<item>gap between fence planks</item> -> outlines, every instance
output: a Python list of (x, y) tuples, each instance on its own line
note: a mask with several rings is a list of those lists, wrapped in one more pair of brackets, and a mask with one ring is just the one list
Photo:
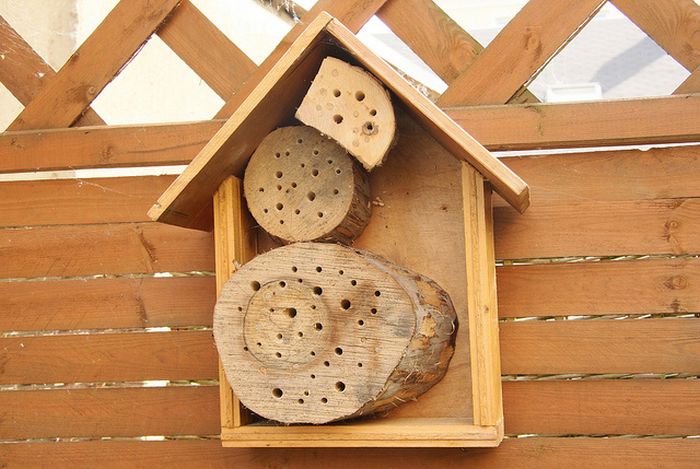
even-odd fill
[[(55, 72), (9, 24), (0, 15), (0, 42), (3, 46), (2, 51), (3, 58), (0, 62), (0, 81), (15, 97), (21, 103), (26, 106), (35, 98), (43, 86), (55, 76)], [(75, 125), (103, 125), (104, 121), (91, 108), (87, 108), (77, 121)]]
[[(447, 113), (490, 150), (509, 149), (523, 150), (540, 148), (621, 145), (700, 141), (700, 95), (609, 101), (591, 103), (485, 106), (446, 108)], [(140, 125), (97, 128), (64, 129), (0, 133), (0, 173), (29, 171), (171, 164), (187, 164), (222, 126), (223, 119), (179, 124)], [(629, 115), (636, 115), (634, 120), (629, 120)], [(539, 197), (536, 190), (532, 197)], [(508, 164), (511, 159), (503, 159)]]
[(29, 278), (82, 276), (100, 274), (125, 274), (167, 272), (214, 271), (213, 241), (211, 233), (190, 230), (154, 223), (123, 223), (121, 224), (49, 226), (15, 230), (0, 230), (0, 250), (3, 254), (3, 261), (0, 265), (0, 278)]
[(213, 309), (216, 297), (214, 277), (179, 277), (173, 278), (105, 278), (85, 280), (52, 280), (40, 282), (0, 282), (0, 331), (77, 330), (123, 328), (198, 326), (211, 326)]
[(102, 90), (118, 73), (178, 4), (181, 0), (156, 0), (146, 3), (135, 0), (121, 0), (72, 56), (55, 76), (46, 83), (10, 126), (8, 130), (18, 130), (59, 127), (70, 127)]
[(322, 449), (311, 451), (307, 449), (267, 448), (263, 451), (255, 448), (241, 449), (222, 448), (219, 440), (133, 441), (95, 441), (48, 443), (39, 442), (7, 445), (3, 448), (4, 460), (10, 467), (30, 465), (72, 469), (76, 466), (89, 466), (99, 459), (101, 468), (117, 468), (125, 465), (177, 465), (187, 460), (190, 467), (224, 467), (239, 466), (251, 468), (283, 467), (290, 469), (306, 469), (310, 467), (333, 467), (337, 469), (354, 469), (360, 466), (366, 469), (382, 469), (393, 466), (407, 468), (439, 467), (446, 469), (469, 467), (487, 467), (491, 469), (580, 467), (583, 460), (588, 467), (610, 467), (645, 469), (656, 469), (661, 461), (671, 467), (679, 469), (695, 468), (700, 457), (700, 442), (696, 439), (664, 439), (542, 438), (505, 439), (498, 448), (445, 449), (403, 449), (399, 452), (391, 449)]
[[(503, 382), (506, 433), (564, 435), (580, 434), (697, 435), (700, 418), (697, 402), (700, 397), (700, 382), (696, 380), (634, 380), (560, 381)], [(0, 393), (0, 408), (6, 409), (5, 417), (0, 423), (0, 439), (158, 435), (215, 435), (219, 431), (218, 386), (193, 386), (187, 387), (13, 391)]]
[(10, 337), (0, 338), (4, 370), (0, 374), (0, 384), (36, 384), (53, 383), (137, 381), (152, 380), (196, 380), (217, 379), (216, 351), (210, 331), (174, 331), (169, 332), (89, 334), (25, 337)]
[(563, 0), (553, 3), (547, 0), (530, 0), (523, 7), (467, 69), (458, 76), (438, 100), (439, 106), (499, 104), (504, 104), (556, 54), (592, 17), (605, 2), (604, 0)]

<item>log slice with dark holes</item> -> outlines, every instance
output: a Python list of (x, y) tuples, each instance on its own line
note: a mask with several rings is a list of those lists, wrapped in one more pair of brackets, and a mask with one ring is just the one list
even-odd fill
[(251, 157), (244, 174), (244, 192), (250, 212), (261, 227), (274, 237), (286, 243), (304, 241), (336, 241), (348, 244), (362, 232), (370, 217), (370, 191), (366, 172), (342, 147), (313, 128), (306, 126), (291, 126), (277, 129), (266, 136)]
[(328, 243), (295, 243), (262, 254), (240, 268), (223, 287), (214, 313), (214, 336), (226, 376), (235, 394), (247, 408), (268, 419), (284, 423), (304, 423), (319, 424), (366, 415), (395, 407), (424, 393), (444, 376), (453, 352), (456, 327), (456, 314), (448, 294), (433, 281), (368, 252)]
[(320, 69), (297, 111), (295, 117), (307, 125), (314, 127), (336, 140), (361, 162), (368, 171), (381, 164), (391, 148), (396, 136), (396, 121), (389, 94), (377, 79), (360, 67), (353, 66), (333, 57), (327, 57), (322, 63)]

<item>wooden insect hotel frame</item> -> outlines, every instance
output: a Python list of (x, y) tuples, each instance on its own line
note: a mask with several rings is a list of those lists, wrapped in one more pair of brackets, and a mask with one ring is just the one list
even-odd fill
[[(432, 276), (446, 282), (459, 311), (460, 333), (454, 359), (445, 381), (416, 402), (379, 419), (319, 426), (286, 426), (266, 424), (239, 403), (220, 367), (221, 437), (224, 446), (386, 446), (443, 447), (497, 446), (503, 438), (503, 415), (501, 391), (493, 225), (491, 201), (492, 189), (522, 213), (529, 204), (528, 186), (358, 40), (349, 30), (329, 15), (322, 12), (307, 28), (180, 176), (160, 198), (148, 214), (154, 220), (190, 228), (215, 230), (217, 288), (218, 292), (238, 266), (256, 257), (259, 241), (243, 200), (240, 176), (247, 159), (266, 134), (289, 121), (324, 58), (332, 55), (362, 66), (388, 87), (397, 105), (399, 132), (408, 142), (398, 144), (386, 165), (372, 175), (372, 184), (377, 184), (386, 209), (381, 221), (370, 225), (357, 244), (397, 257), (410, 265), (418, 264)], [(399, 229), (409, 233), (422, 223), (429, 230), (446, 230), (446, 246), (436, 245), (442, 234), (432, 237), (421, 232), (424, 249), (391, 248), (392, 242), (377, 239)], [(412, 177), (445, 178), (447, 169), (453, 177), (447, 186), (453, 190), (428, 194), (411, 192)], [(449, 222), (441, 218), (440, 209), (431, 215), (420, 209), (420, 198), (433, 197), (433, 205), (444, 199), (440, 207), (463, 206)], [(431, 259), (426, 249), (445, 251)]]

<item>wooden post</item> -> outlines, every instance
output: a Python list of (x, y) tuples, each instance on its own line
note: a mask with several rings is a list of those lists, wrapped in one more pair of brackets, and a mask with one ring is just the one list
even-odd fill
[[(241, 192), (241, 182), (238, 178), (231, 176), (224, 180), (213, 196), (215, 249), (216, 274), (217, 296), (220, 292), (222, 287), (239, 265), (244, 263), (253, 258), (256, 252), (256, 242), (254, 234), (251, 230), (250, 216), (243, 202)], [(249, 415), (241, 405), (239, 401), (233, 394), (230, 386), (224, 374), (220, 360), (219, 362), (219, 375), (221, 399), (221, 426), (225, 428), (232, 428), (247, 424)]]
[(494, 241), (491, 199), (492, 189), (480, 173), (467, 163), (462, 163), (462, 178), (465, 230), (467, 291), (473, 400), (474, 405), (473, 412), (474, 424), (479, 426), (496, 425), (501, 439), (503, 432), (503, 415), (501, 391), (500, 363)]

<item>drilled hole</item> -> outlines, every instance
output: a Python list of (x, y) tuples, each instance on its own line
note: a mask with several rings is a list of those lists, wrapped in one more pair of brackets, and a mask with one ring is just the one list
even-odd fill
[(316, 375), (314, 374), (312, 374), (310, 375), (311, 379), (315, 379), (316, 377)]
[(316, 308), (316, 305), (313, 305), (312, 303), (311, 308), (313, 310), (317, 309)]
[(251, 287), (254, 291), (258, 291), (261, 287), (260, 282), (256, 281), (252, 281), (254, 282), (251, 282)]
[(315, 272), (321, 273), (323, 269), (322, 268), (321, 266), (317, 266), (315, 270), (317, 271)]
[(355, 93), (355, 97), (357, 101), (362, 101), (365, 99), (365, 95), (364, 92), (360, 91), (358, 91)]
[(316, 355), (315, 351), (311, 351), (310, 354), (311, 356), (315, 356)]
[(323, 212), (318, 212), (318, 214), (317, 214), (319, 218), (323, 218), (324, 214)]
[(295, 209), (295, 212), (293, 212), (297, 215), (301, 214), (300, 213), (300, 210), (299, 209)]
[(300, 166), (301, 168), (305, 168), (305, 163), (301, 163)]
[(296, 182), (292, 182), (291, 185), (292, 188), (296, 188), (297, 187), (297, 183)]
[(312, 155), (317, 155), (319, 154), (319, 150), (315, 149), (314, 149), (312, 153), (314, 154)]
[(327, 159), (327, 163), (330, 164), (328, 165), (333, 164), (333, 160), (329, 159), (328, 161)]
[(323, 362), (324, 366), (329, 367), (330, 367), (330, 363), (329, 361), (325, 361)]
[(338, 189), (334, 189), (333, 193), (334, 195), (338, 195), (339, 194), (339, 190)]
[(336, 169), (336, 174), (341, 174), (342, 170), (341, 172), (341, 169)]
[(344, 383), (340, 381), (338, 382), (336, 382), (335, 386), (337, 391), (342, 392), (344, 391), (346, 387)]
[(314, 326), (315, 330), (320, 331), (323, 329), (323, 325), (320, 323), (315, 323)]
[(341, 307), (346, 310), (350, 308), (351, 306), (351, 302), (347, 299), (342, 299), (341, 302)]
[(343, 116), (338, 114), (337, 114), (333, 116), (333, 119), (336, 124), (338, 124), (342, 123), (343, 119)]
[(373, 123), (368, 121), (363, 125), (363, 129), (365, 130), (365, 133), (372, 133), (374, 129), (374, 125)]
[(279, 286), (283, 288), (286, 287), (286, 282), (284, 281), (280, 281), (279, 284)]
[(291, 266), (293, 267), (291, 268), (292, 272), (297, 272), (298, 270), (299, 269), (295, 266)]
[(377, 112), (376, 109), (373, 109), (369, 111), (369, 114), (372, 116), (376, 116)]
[(357, 366), (361, 368), (362, 366), (363, 368), (363, 365), (360, 361), (359, 363), (358, 361)]
[(322, 399), (321, 397), (321, 402), (325, 404), (326, 403), (328, 402), (328, 399), (324, 397)]
[(317, 169), (313, 169), (312, 172), (312, 176), (316, 177), (317, 176), (319, 175), (319, 171)]
[(303, 143), (303, 139), (299, 138), (297, 141), (298, 144), (302, 144)]
[(357, 322), (360, 327), (364, 326), (365, 323), (364, 320), (361, 319), (357, 321)]
[(270, 211), (266, 208), (264, 209), (263, 210), (264, 213), (268, 213)]
[(280, 220), (280, 222), (279, 220), (280, 224), (284, 224), (284, 220)]
[(249, 352), (247, 351), (249, 350), (247, 346), (244, 346), (243, 349), (245, 352)]
[[(313, 293), (316, 295), (321, 295), (323, 292), (322, 288), (317, 286), (313, 288)], [(313, 307), (312, 309), (314, 309)]]
[(275, 174), (277, 178), (282, 178), (283, 174), (281, 171), (277, 171)]
[(305, 393), (304, 394), (305, 396), (309, 396), (310, 394), (311, 393), (307, 390), (303, 392)]
[(307, 195), (308, 200), (310, 201), (314, 201), (316, 197), (316, 194), (313, 192), (309, 192)]
[(377, 290), (377, 291), (374, 292), (374, 294), (377, 298), (378, 297), (381, 295), (381, 292)]
[(371, 314), (377, 314), (377, 310), (376, 308), (372, 308), (371, 310)]
[(304, 404), (304, 399), (300, 399), (302, 398), (298, 399), (298, 403), (300, 404)]
[(336, 89), (333, 92), (334, 97), (340, 97), (341, 93), (340, 90)]
[(272, 391), (273, 396), (277, 398), (281, 398), (283, 395), (283, 391), (279, 388), (274, 388)]
[(257, 342), (257, 344), (255, 344), (259, 347), (262, 347), (262, 343), (261, 342)]
[(282, 334), (277, 334), (277, 339), (280, 340), (283, 338)]
[(344, 269), (343, 271), (342, 269), (338, 271), (339, 275), (344, 275)]
[(260, 187), (259, 190), (259, 192), (264, 192), (264, 188), (262, 187)]
[(287, 317), (291, 318), (295, 318), (297, 315), (297, 310), (294, 308), (289, 307), (284, 309), (284, 313)]
[(357, 281), (355, 280), (351, 280), (351, 282), (350, 282), (352, 286), (356, 286), (357, 285)]
[(277, 358), (281, 358), (282, 356), (283, 355), (279, 352), (276, 352), (275, 355)]
[(340, 347), (336, 347), (335, 349), (335, 353), (340, 356), (341, 355), (343, 354), (343, 349)]
[(299, 331), (297, 334), (300, 338), (304, 336), (302, 335), (304, 335), (302, 331)]

